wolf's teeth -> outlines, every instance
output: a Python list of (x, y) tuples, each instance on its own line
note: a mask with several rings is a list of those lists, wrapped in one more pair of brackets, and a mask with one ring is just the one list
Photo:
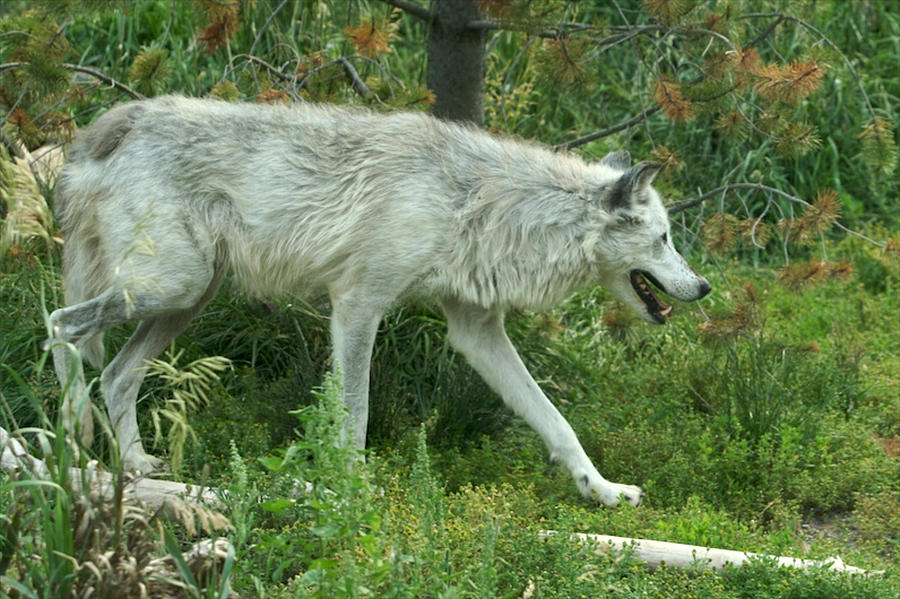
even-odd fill
[(663, 310), (659, 313), (663, 316), (664, 316), (668, 317), (671, 313), (673, 309), (670, 305)]

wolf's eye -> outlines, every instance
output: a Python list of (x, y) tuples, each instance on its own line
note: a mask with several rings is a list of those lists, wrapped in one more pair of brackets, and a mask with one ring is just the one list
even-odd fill
[(668, 242), (668, 233), (663, 233), (661, 237), (661, 240), (663, 244), (667, 244)]

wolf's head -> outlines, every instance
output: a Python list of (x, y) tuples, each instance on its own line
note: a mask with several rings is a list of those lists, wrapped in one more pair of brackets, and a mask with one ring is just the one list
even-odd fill
[(681, 301), (693, 301), (704, 297), (711, 289), (707, 280), (695, 272), (673, 246), (667, 212), (659, 195), (651, 184), (662, 165), (654, 162), (641, 162), (632, 166), (628, 152), (619, 151), (608, 154), (599, 164), (616, 172), (618, 176), (602, 188), (599, 199), (600, 205), (605, 214), (603, 231), (597, 246), (602, 285), (618, 299), (631, 307), (649, 323), (665, 324), (673, 309), (661, 301), (654, 292), (654, 287)]

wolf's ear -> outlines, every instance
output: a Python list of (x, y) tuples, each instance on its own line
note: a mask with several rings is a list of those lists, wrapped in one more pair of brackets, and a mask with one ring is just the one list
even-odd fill
[(633, 191), (638, 191), (643, 189), (650, 185), (662, 167), (662, 163), (651, 161), (642, 161), (630, 169), (622, 176), (630, 178), (632, 182), (631, 186)]
[(607, 211), (611, 211), (628, 208), (631, 204), (633, 194), (644, 189), (649, 186), (663, 165), (657, 162), (643, 161), (630, 168), (616, 180), (603, 200), (603, 205)]
[(599, 164), (620, 170), (626, 170), (630, 168), (631, 164), (630, 152), (623, 150), (618, 150), (609, 153), (601, 159)]

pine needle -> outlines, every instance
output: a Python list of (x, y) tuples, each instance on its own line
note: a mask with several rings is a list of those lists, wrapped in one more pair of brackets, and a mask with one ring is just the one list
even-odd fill
[(824, 70), (816, 60), (802, 62), (795, 62), (784, 66), (776, 64), (757, 65), (753, 72), (758, 79), (755, 86), (760, 95), (770, 101), (777, 101), (794, 104), (807, 97), (818, 88), (824, 76)]
[(778, 280), (787, 287), (794, 290), (817, 285), (829, 280), (847, 278), (852, 272), (852, 267), (845, 261), (836, 262), (812, 260), (807, 262), (800, 262), (787, 265), (778, 272)]
[(754, 284), (748, 281), (743, 284), (738, 302), (731, 313), (702, 322), (697, 328), (704, 340), (711, 343), (720, 343), (734, 340), (739, 337), (759, 333), (762, 329), (761, 309), (758, 302), (759, 294)]
[(388, 20), (371, 18), (366, 22), (362, 22), (355, 27), (349, 27), (345, 29), (345, 35), (354, 48), (356, 54), (370, 58), (375, 58), (380, 55), (391, 51), (390, 41), (394, 34), (396, 25)]
[(740, 229), (741, 229), (739, 220), (733, 215), (725, 213), (716, 213), (709, 217), (702, 226), (701, 235), (704, 245), (711, 253), (722, 255), (732, 250), (736, 243)]
[(859, 135), (862, 147), (861, 156), (868, 170), (877, 177), (887, 177), (895, 172), (898, 162), (898, 149), (894, 137), (893, 124), (890, 119), (883, 117), (877, 117), (865, 127)]
[(694, 105), (684, 97), (680, 84), (671, 80), (665, 75), (661, 75), (657, 82), (654, 93), (654, 98), (669, 119), (675, 122), (686, 122), (692, 119), (694, 115)]
[(166, 87), (171, 69), (168, 60), (168, 52), (162, 48), (152, 48), (144, 50), (135, 57), (129, 72), (130, 79), (137, 91), (146, 96), (152, 96)]
[(650, 14), (666, 25), (672, 25), (687, 14), (693, 7), (694, 3), (686, 0), (644, 0), (644, 4)]

